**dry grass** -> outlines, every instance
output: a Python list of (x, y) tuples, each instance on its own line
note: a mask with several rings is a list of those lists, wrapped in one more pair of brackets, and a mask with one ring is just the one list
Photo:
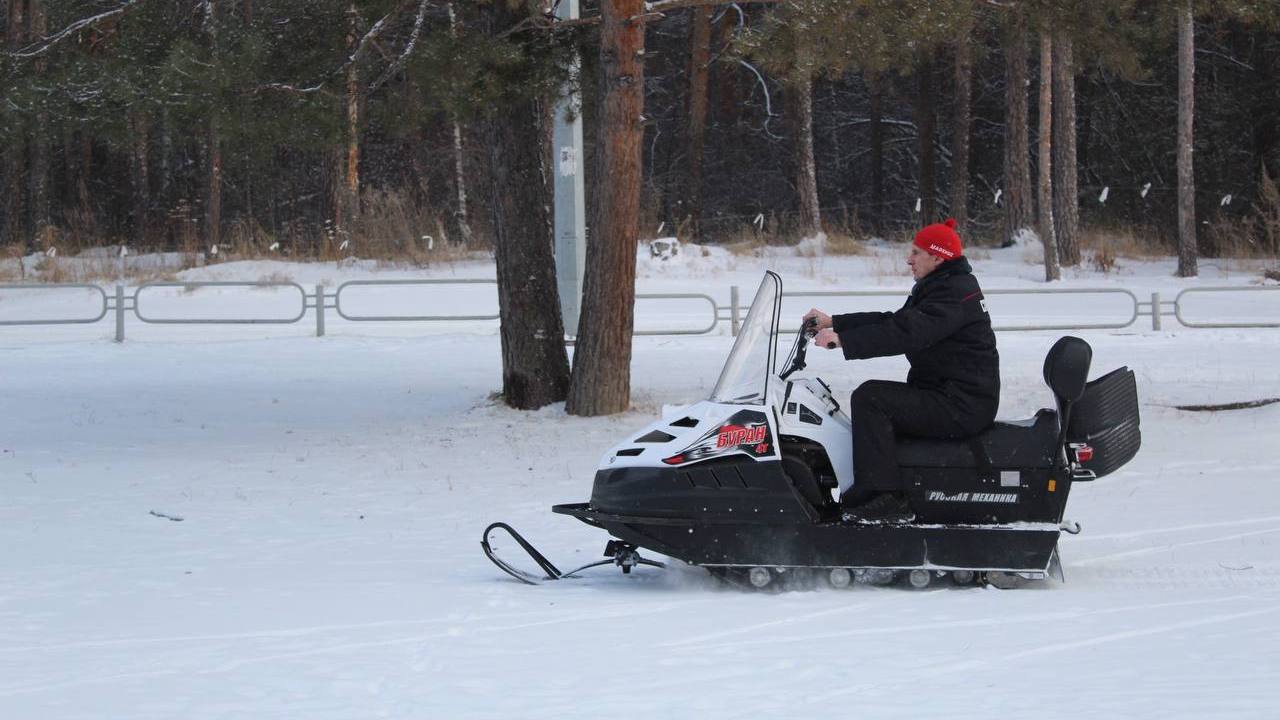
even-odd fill
[(417, 204), (408, 193), (370, 189), (362, 192), (359, 215), (337, 227), (329, 220), (320, 225), (300, 219), (285, 222), (273, 229), (265, 227), (252, 218), (237, 218), (225, 226), (215, 254), (202, 234), (200, 223), (189, 205), (181, 204), (169, 212), (169, 232), (181, 250), (192, 255), (204, 253), (208, 264), (245, 260), (280, 259), (299, 261), (313, 260), (339, 262), (363, 259), (420, 267), (438, 263), (446, 264), (473, 258), (477, 252), (489, 252), (490, 244), (479, 229), (470, 243), (452, 235), (445, 218), (434, 209)]
[(52, 284), (76, 282), (81, 280), (72, 272), (70, 263), (61, 261), (55, 256), (46, 255), (36, 263), (33, 269), (33, 274), (39, 281)]
[[(268, 274), (262, 275), (257, 278), (256, 282), (267, 284), (288, 284), (296, 282), (292, 276), (282, 272), (277, 271)], [(257, 288), (260, 289), (268, 289), (266, 288)]]
[(20, 245), (9, 245), (0, 252), (0, 282), (12, 283), (25, 280), (24, 267), (22, 263), (23, 249)]
[(746, 238), (725, 243), (723, 247), (732, 255), (740, 257), (748, 257), (757, 255), (761, 249), (765, 247), (769, 244), (762, 238)]
[(350, 254), (369, 259), (402, 261), (417, 265), (429, 265), (437, 247), (444, 251), (450, 244), (442, 221), (427, 209), (419, 207), (406, 194), (391, 191), (369, 190), (361, 195), (361, 215), (350, 224), (350, 241), (347, 248)]
[(1115, 268), (1116, 262), (1116, 256), (1114, 250), (1108, 245), (1105, 245), (1093, 251), (1090, 262), (1090, 264), (1094, 269), (1108, 275)]
[(1167, 258), (1173, 253), (1173, 248), (1169, 247), (1162, 235), (1153, 228), (1134, 226), (1089, 226), (1082, 228), (1080, 240), (1082, 259), (1096, 270), (1106, 273), (1116, 269), (1118, 259), (1153, 260)]
[(117, 259), (108, 257), (81, 257), (65, 258), (58, 255), (44, 255), (34, 266), (25, 281), (54, 284), (61, 283), (86, 283), (109, 284), (121, 282), (137, 285), (153, 282), (172, 282), (176, 277), (176, 273), (195, 264), (184, 264), (182, 268), (164, 267), (126, 267), (122, 269)]
[(294, 249), (281, 243), (254, 219), (239, 218), (227, 227), (223, 235), (223, 243), (234, 249), (235, 253), (249, 257), (262, 258), (289, 256), (294, 254)]
[(1206, 256), (1239, 259), (1273, 259), (1280, 255), (1280, 189), (1263, 167), (1260, 174), (1258, 196), (1252, 203), (1248, 211), (1242, 216), (1231, 211), (1230, 206), (1220, 206), (1209, 220), (1208, 225), (1200, 241), (1202, 251)]
[(824, 250), (825, 254), (831, 256), (863, 256), (870, 253), (864, 241), (840, 231), (830, 231), (828, 235)]

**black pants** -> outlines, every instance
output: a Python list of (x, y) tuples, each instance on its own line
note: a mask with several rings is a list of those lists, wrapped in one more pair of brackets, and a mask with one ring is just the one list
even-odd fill
[(940, 391), (916, 388), (904, 383), (874, 380), (862, 384), (852, 394), (850, 411), (853, 433), (853, 451), (855, 482), (850, 492), (860, 499), (871, 493), (903, 491), (903, 487), (896, 458), (896, 436), (901, 435), (930, 438), (955, 439), (969, 437), (976, 434), (991, 424), (993, 417), (970, 415)]

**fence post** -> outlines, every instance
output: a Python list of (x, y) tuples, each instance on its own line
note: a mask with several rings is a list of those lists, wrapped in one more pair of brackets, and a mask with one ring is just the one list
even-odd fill
[(1160, 294), (1157, 292), (1152, 294), (1151, 306), (1152, 308), (1152, 326), (1154, 331), (1160, 331), (1162, 328), (1162, 321), (1161, 317), (1162, 313)]
[(325, 299), (324, 286), (321, 284), (317, 284), (315, 292), (316, 330), (316, 337), (322, 337), (325, 335)]
[(730, 302), (731, 306), (731, 334), (735, 337), (738, 335), (740, 326), (739, 311), (739, 288), (736, 284), (731, 287), (731, 298)]
[(118, 283), (115, 287), (115, 317), (116, 323), (115, 342), (120, 343), (124, 341), (125, 304), (124, 287)]

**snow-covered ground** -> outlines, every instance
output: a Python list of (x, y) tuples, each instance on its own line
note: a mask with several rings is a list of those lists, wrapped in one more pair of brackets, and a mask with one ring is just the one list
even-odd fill
[[(127, 343), (110, 343), (111, 324), (0, 330), (0, 718), (650, 718), (1003, 716), (1148, 718), (1275, 717), (1280, 689), (1280, 405), (1220, 413), (1190, 413), (1172, 406), (1280, 396), (1280, 330), (1191, 330), (1170, 321), (1155, 333), (1146, 318), (1127, 330), (1079, 332), (1095, 346), (1094, 375), (1124, 363), (1136, 369), (1143, 412), (1144, 449), (1122, 472), (1074, 489), (1068, 513), (1085, 531), (1061, 542), (1067, 582), (1025, 590), (857, 588), (772, 595), (725, 590), (691, 567), (625, 576), (608, 569), (580, 580), (535, 587), (520, 585), (487, 563), (477, 543), (489, 521), (508, 520), (563, 567), (595, 559), (606, 539), (602, 532), (548, 511), (552, 503), (586, 500), (599, 455), (620, 436), (672, 405), (706, 396), (732, 341), (727, 335), (639, 337), (633, 360), (634, 411), (598, 420), (568, 417), (559, 406), (524, 414), (493, 403), (502, 378), (495, 323), (358, 325), (333, 320), (327, 338), (313, 338), (314, 326), (129, 326)], [(857, 257), (738, 256), (686, 247), (673, 261), (641, 263), (640, 292), (708, 292), (725, 302), (732, 283), (748, 297), (766, 266), (781, 271), (788, 289), (908, 288), (897, 247)], [(492, 277), (492, 267), (480, 262), (415, 271), (242, 262), (186, 271), (184, 280), (287, 277), (306, 286), (369, 277)], [(1256, 284), (1258, 273), (1240, 265), (1204, 266), (1200, 281), (1174, 280), (1171, 261), (1123, 261), (1117, 274), (1073, 273), (1066, 287), (1120, 287), (1169, 299), (1185, 286)], [(1058, 332), (1002, 333), (1003, 418), (1023, 417), (1052, 401), (1039, 376), (1043, 356)], [(976, 254), (976, 269), (987, 288), (1041, 287), (1039, 269), (1017, 248)], [(849, 364), (819, 353), (809, 366), (843, 394), (867, 377), (901, 377), (901, 358)], [(270, 294), (204, 290), (237, 311)], [(1279, 292), (1250, 300), (1249, 312), (1280, 319)], [(1070, 299), (1072, 312), (1106, 314), (1100, 300)], [(796, 318), (811, 303), (839, 312), (854, 303), (793, 300)], [(37, 300), (0, 295), (0, 304), (30, 312)], [(449, 312), (493, 301), (453, 296)], [(1204, 320), (1230, 301), (1205, 299)], [(666, 311), (640, 304), (641, 324)], [(1003, 315), (1034, 314), (1015, 303)]]

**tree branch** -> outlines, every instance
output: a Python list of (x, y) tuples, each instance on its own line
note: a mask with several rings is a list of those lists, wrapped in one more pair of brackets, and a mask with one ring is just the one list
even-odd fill
[(786, 0), (658, 0), (647, 3), (647, 13), (659, 13), (691, 7), (732, 5), (737, 4), (778, 4)]
[(46, 52), (54, 45), (68, 36), (88, 27), (93, 26), (107, 19), (123, 14), (144, 0), (127, 0), (123, 4), (116, 8), (91, 17), (81, 19), (72, 23), (62, 30), (26, 47), (8, 54), (12, 57), (18, 59), (26, 59), (38, 56)]
[[(645, 13), (628, 18), (629, 22), (644, 22), (665, 18), (664, 13), (685, 8), (712, 6), (733, 6), (745, 4), (781, 4), (787, 0), (657, 0), (646, 3)], [(600, 17), (596, 16), (567, 20), (560, 20), (549, 15), (530, 17), (503, 33), (502, 38), (531, 27), (542, 29), (560, 30), (578, 27), (599, 25)]]
[(369, 87), (368, 91), (371, 93), (380, 87), (402, 68), (405, 62), (414, 49), (420, 34), (428, 4), (431, 0), (421, 0), (416, 16), (412, 32), (402, 52), (391, 64)]

